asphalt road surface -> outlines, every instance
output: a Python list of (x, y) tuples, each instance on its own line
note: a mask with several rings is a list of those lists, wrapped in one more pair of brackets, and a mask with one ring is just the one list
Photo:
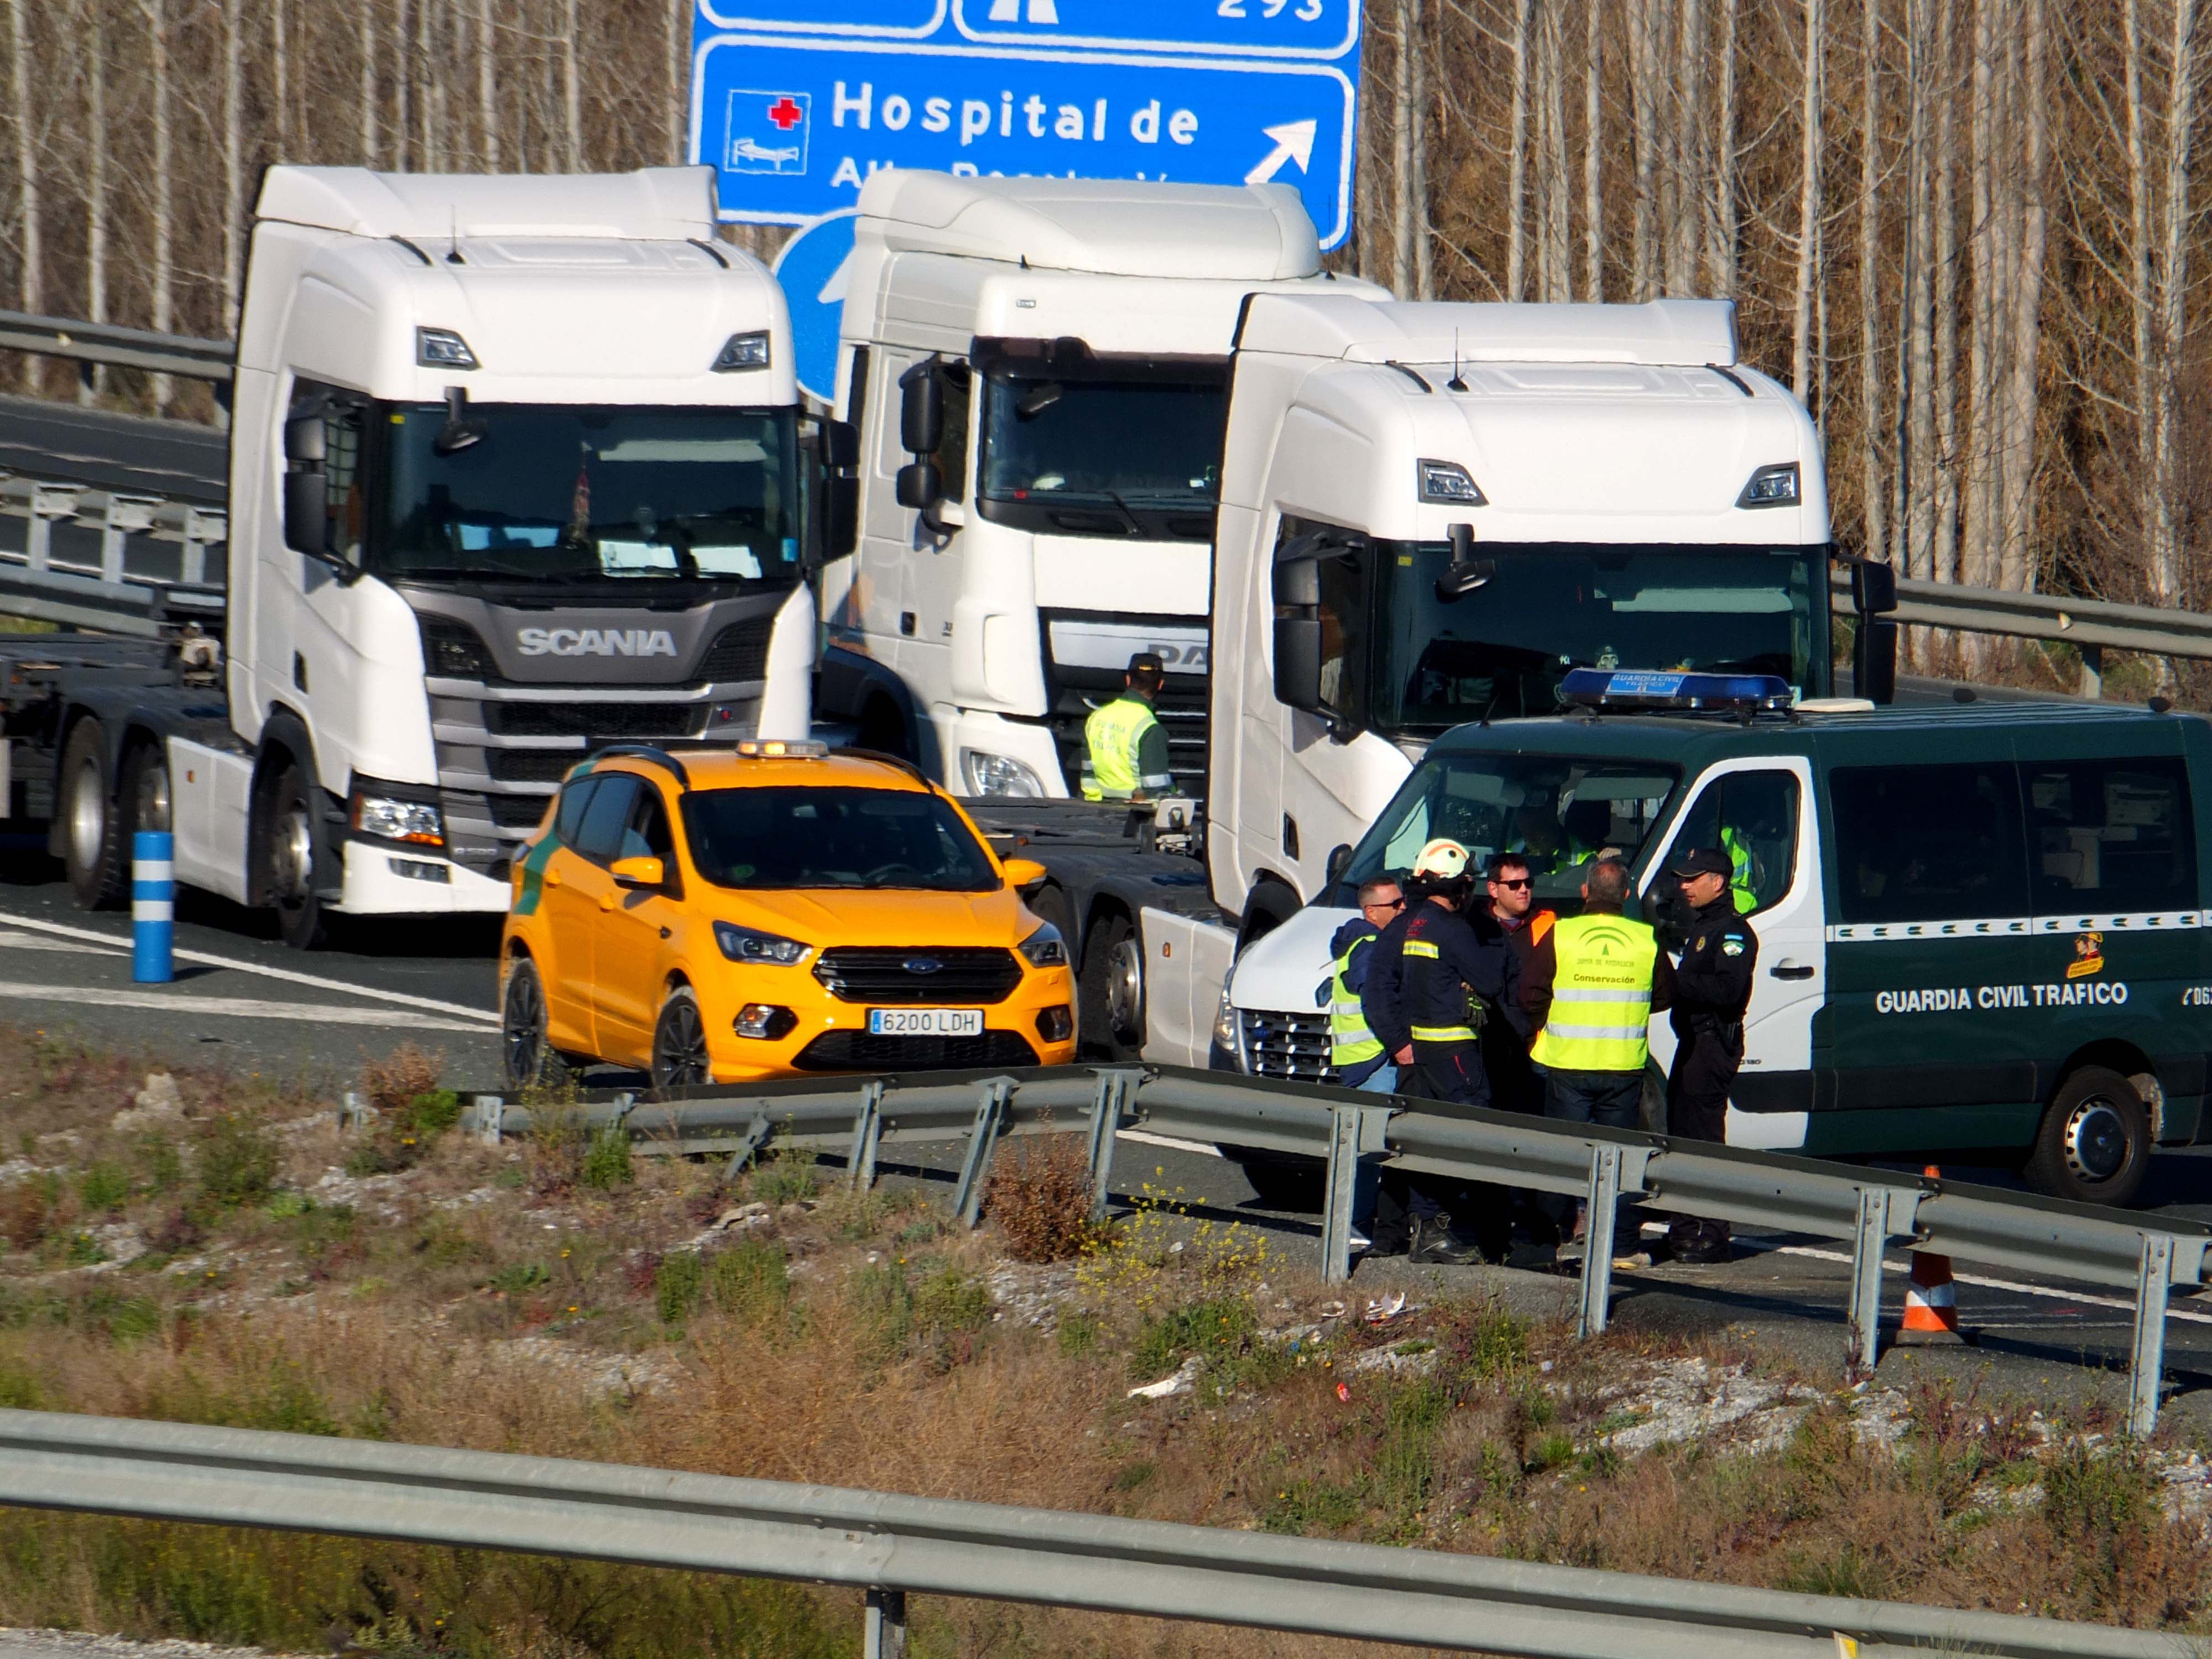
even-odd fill
[(152, 495), (219, 507), (227, 495), (228, 434), (199, 423), (112, 413), (54, 401), (0, 396), (0, 470), (47, 482), (81, 483), (103, 489)]

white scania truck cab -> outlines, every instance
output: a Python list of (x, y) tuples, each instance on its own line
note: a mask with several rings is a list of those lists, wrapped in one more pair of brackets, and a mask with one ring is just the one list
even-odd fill
[(1064, 798), (1079, 774), (1083, 724), (1092, 708), (1118, 694), (1128, 658), (1147, 649), (1164, 658), (1168, 684), (1157, 706), (1182, 788), (1200, 793), (1206, 763), (1212, 557), (1231, 338), (1245, 298), (1255, 293), (1382, 293), (1322, 272), (1315, 231), (1291, 188), (976, 177), (886, 170), (864, 185), (842, 315), (841, 405), (861, 434), (860, 550), (823, 573), (826, 638), (817, 714), (855, 726), (863, 745), (906, 754), (957, 793), (975, 796)]
[(83, 903), (111, 902), (126, 885), (131, 830), (173, 827), (179, 882), (276, 911), (288, 940), (313, 945), (330, 915), (499, 912), (508, 904), (510, 861), (569, 766), (598, 745), (726, 734), (804, 735), (817, 638), (806, 569), (849, 485), (823, 487), (822, 461), (849, 445), (799, 416), (785, 301), (765, 268), (717, 239), (713, 170), (675, 167), (600, 177), (441, 177), (279, 166), (266, 173), (252, 234), (234, 382), (222, 687), (156, 647), (132, 672), (89, 672), (52, 687), (53, 840)]

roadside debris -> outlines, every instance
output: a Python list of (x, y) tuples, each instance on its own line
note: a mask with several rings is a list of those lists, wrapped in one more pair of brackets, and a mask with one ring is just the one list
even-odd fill
[(1190, 1392), (1204, 1367), (1202, 1357), (1193, 1355), (1174, 1373), (1152, 1383), (1132, 1388), (1127, 1392), (1129, 1398), (1161, 1399)]

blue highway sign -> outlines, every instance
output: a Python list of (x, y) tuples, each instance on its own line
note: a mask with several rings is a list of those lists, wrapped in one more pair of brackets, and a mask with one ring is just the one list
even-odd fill
[(789, 240), (778, 255), (773, 268), (787, 299), (794, 343), (794, 369), (800, 389), (824, 403), (834, 403), (838, 341), (842, 305), (855, 239), (856, 212), (848, 209), (813, 222)]
[(947, 22), (949, 0), (698, 0), (694, 27), (695, 45), (716, 33), (784, 32), (809, 35), (918, 39), (938, 33)]
[(953, 21), (960, 36), (973, 42), (1224, 55), (1255, 55), (1328, 61), (1342, 58), (1356, 48), (1359, 36), (1359, 0), (951, 0)]
[(1214, 59), (893, 40), (709, 33), (702, 16), (693, 64), (691, 155), (718, 168), (723, 217), (738, 222), (800, 223), (854, 204), (866, 175), (883, 167), (933, 168), (956, 173), (1232, 183), (1275, 180), (1298, 187), (1326, 249), (1341, 243), (1350, 230), (1357, 62)]

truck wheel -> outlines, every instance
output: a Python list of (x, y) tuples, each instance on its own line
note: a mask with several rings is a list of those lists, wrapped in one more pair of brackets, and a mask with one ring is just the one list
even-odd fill
[(2043, 1120), (2023, 1173), (2031, 1187), (2052, 1197), (2108, 1206), (2125, 1206), (2132, 1201), (2147, 1174), (2152, 1150), (2148, 1113), (2136, 1089), (2124, 1076), (2106, 1068), (2090, 1066), (2075, 1072), (2063, 1082)]
[(173, 830), (170, 774), (166, 757), (160, 745), (143, 742), (132, 750), (125, 764), (121, 799), (131, 804), (130, 823), (133, 831), (169, 831)]
[(65, 745), (61, 763), (59, 812), (63, 857), (76, 903), (85, 909), (106, 908), (119, 902), (128, 884), (122, 854), (123, 836), (116, 821), (116, 804), (109, 775), (106, 739), (100, 722), (88, 717), (76, 723)]
[(1101, 921), (1092, 930), (1084, 954), (1079, 1002), (1085, 1052), (1115, 1063), (1139, 1059), (1145, 1032), (1143, 974), (1145, 964), (1141, 939), (1129, 919), (1117, 915)]
[(270, 815), (266, 843), (266, 884), (276, 913), (281, 934), (288, 946), (304, 951), (317, 949), (328, 940), (327, 915), (316, 890), (319, 873), (328, 866), (318, 804), (305, 774), (296, 763), (286, 763), (270, 794)]
[(702, 1018), (694, 990), (688, 984), (673, 987), (662, 1006), (653, 1032), (650, 1071), (653, 1086), (659, 1091), (708, 1083), (712, 1079)]
[(542, 981), (532, 958), (520, 956), (510, 970), (502, 1000), (501, 1043), (506, 1085), (514, 1091), (559, 1088), (568, 1080), (568, 1066), (549, 1041), (550, 1013)]

